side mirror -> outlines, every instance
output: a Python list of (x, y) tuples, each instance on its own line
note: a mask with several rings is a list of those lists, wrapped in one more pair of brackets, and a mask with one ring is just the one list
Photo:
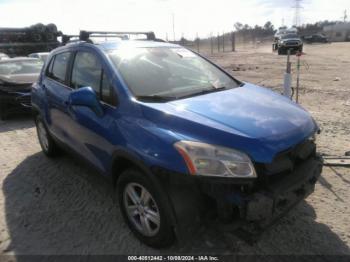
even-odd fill
[(103, 114), (103, 110), (94, 90), (90, 87), (83, 87), (76, 90), (72, 91), (69, 98), (69, 104), (73, 106), (83, 106), (88, 107), (93, 111), (95, 112), (97, 116), (102, 116)]

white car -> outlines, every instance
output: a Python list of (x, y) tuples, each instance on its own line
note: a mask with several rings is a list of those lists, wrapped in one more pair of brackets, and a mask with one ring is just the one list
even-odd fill
[(48, 52), (42, 52), (38, 53), (32, 53), (28, 55), (28, 57), (35, 58), (39, 59), (45, 63), (46, 60), (49, 54)]

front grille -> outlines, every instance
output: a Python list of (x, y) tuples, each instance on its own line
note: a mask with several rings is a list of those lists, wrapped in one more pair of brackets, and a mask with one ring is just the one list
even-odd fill
[(300, 165), (308, 159), (316, 154), (316, 146), (314, 142), (310, 140), (307, 140), (289, 149), (278, 154), (274, 159), (272, 163), (266, 164), (255, 164), (255, 166), (260, 182), (269, 183), (276, 181), (278, 181), (288, 175)]
[(299, 42), (288, 42), (287, 41), (286, 46), (298, 46), (299, 44)]

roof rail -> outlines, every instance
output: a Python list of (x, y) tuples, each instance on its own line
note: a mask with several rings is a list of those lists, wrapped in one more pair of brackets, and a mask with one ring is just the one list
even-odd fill
[(129, 39), (128, 35), (146, 35), (147, 40), (153, 41), (157, 40), (156, 39), (154, 32), (151, 31), (147, 32), (131, 32), (125, 31), (127, 32), (111, 31), (88, 31), (82, 30), (81, 32), (80, 30), (79, 39), (80, 41), (84, 41), (91, 42), (90, 37), (105, 37), (103, 38), (110, 37), (119, 37), (123, 39)]

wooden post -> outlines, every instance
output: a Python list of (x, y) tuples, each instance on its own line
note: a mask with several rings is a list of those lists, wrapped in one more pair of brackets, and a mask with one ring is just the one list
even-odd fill
[(198, 54), (199, 52), (199, 40), (198, 33), (196, 33), (196, 39), (197, 49)]
[(220, 40), (219, 33), (217, 33), (217, 47), (219, 53), (220, 51)]
[(232, 48), (232, 52), (235, 52), (235, 34), (233, 31), (231, 34), (231, 40)]
[(222, 47), (224, 53), (225, 51), (225, 34), (223, 31), (222, 42)]

